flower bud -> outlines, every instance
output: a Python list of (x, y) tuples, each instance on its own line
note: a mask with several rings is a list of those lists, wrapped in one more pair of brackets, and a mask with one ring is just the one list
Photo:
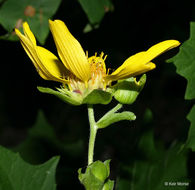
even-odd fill
[(91, 166), (90, 164), (92, 174), (98, 179), (103, 182), (104, 182), (109, 175), (109, 171), (108, 171), (106, 166), (103, 162), (99, 161), (94, 162)]
[(87, 167), (84, 173), (81, 172), (81, 167), (78, 171), (79, 178), (80, 182), (84, 185), (86, 190), (111, 190), (113, 189), (114, 181), (109, 180), (108, 178), (110, 174), (110, 168), (109, 163), (110, 165), (110, 160), (105, 160), (107, 161), (102, 162), (98, 160), (87, 166)]
[(130, 104), (134, 103), (137, 97), (143, 88), (145, 84), (146, 80), (146, 74), (144, 74), (137, 83), (136, 78), (132, 77), (124, 80), (119, 80), (117, 84), (114, 86), (115, 90), (114, 95), (115, 99), (122, 104)]

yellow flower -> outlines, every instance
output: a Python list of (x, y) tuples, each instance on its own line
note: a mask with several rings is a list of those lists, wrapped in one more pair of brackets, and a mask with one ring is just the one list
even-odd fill
[(99, 89), (106, 90), (106, 87), (110, 85), (112, 81), (115, 81), (132, 77), (136, 76), (151, 70), (155, 68), (156, 66), (151, 60), (168, 50), (173, 48), (179, 46), (179, 42), (175, 40), (167, 40), (159, 43), (153, 46), (146, 51), (141, 52), (134, 55), (128, 58), (120, 67), (110, 74), (106, 68), (105, 61), (106, 57), (103, 52), (98, 56), (96, 53), (94, 56), (88, 57), (88, 53), (85, 54), (80, 44), (72, 35), (69, 31), (66, 25), (62, 21), (58, 20), (52, 21), (50, 19), (49, 24), (57, 49), (58, 54), (61, 60), (61, 61), (53, 54), (46, 49), (37, 45), (36, 40), (27, 23), (28, 22), (23, 23), (23, 27), (24, 35), (17, 29), (15, 29), (16, 35), (20, 38), (21, 44), (36, 68), (39, 74), (43, 79), (57, 81), (63, 83), (63, 88), (71, 92), (74, 92), (78, 94), (83, 95), (86, 90), (90, 90)]

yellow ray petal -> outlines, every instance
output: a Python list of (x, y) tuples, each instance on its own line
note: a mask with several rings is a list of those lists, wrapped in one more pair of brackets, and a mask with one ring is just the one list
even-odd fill
[(30, 29), (30, 28), (27, 22), (24, 22), (23, 25), (23, 30), (26, 37), (35, 45), (36, 45), (36, 40), (34, 35)]
[(167, 40), (162, 42), (161, 42), (153, 46), (146, 51), (138, 53), (130, 57), (115, 71), (110, 75), (105, 78), (107, 80), (117, 80), (126, 78), (138, 75), (144, 73), (153, 69), (156, 67), (154, 63), (151, 62), (151, 60), (163, 53), (171, 49), (180, 45), (180, 42), (179, 42), (175, 40)]
[(147, 50), (146, 58), (144, 59), (148, 60), (151, 60), (163, 53), (167, 51), (180, 45), (180, 42), (176, 40), (167, 40), (162, 42), (161, 42), (153, 46)]
[(90, 67), (86, 56), (80, 44), (72, 35), (69, 31), (65, 24), (61, 21), (59, 20), (51, 21), (50, 19), (49, 23), (50, 29), (52, 33), (57, 49), (59, 56), (61, 59), (66, 68), (70, 71), (81, 80), (87, 82), (90, 77)]
[(134, 67), (132, 63), (132, 67), (128, 67), (123, 69), (115, 75), (112, 74), (107, 77), (108, 80), (110, 80), (114, 81), (123, 79), (136, 76), (147, 72), (156, 68), (156, 65), (154, 63), (150, 62), (148, 63), (143, 65), (142, 64), (141, 69), (139, 65), (134, 65)]
[(36, 46), (37, 50), (37, 53), (40, 60), (45, 67), (48, 72), (49, 70), (49, 72), (55, 79), (56, 80), (61, 82), (65, 82), (65, 75), (66, 77), (68, 72), (64, 66), (55, 55), (46, 49), (40, 46)]
[(38, 62), (37, 60), (37, 56), (33, 56), (36, 54), (34, 48), (33, 49), (32, 44), (28, 39), (28, 38), (21, 34), (21, 32), (17, 29), (15, 29), (16, 36), (17, 35), (20, 39), (20, 41), (24, 49), (29, 57), (33, 63), (36, 69), (40, 76), (46, 80), (49, 80), (50, 78), (49, 79), (47, 75), (44, 71), (37, 63)]
[(40, 76), (46, 80), (52, 80), (62, 82), (66, 82), (66, 80), (62, 78), (65, 74), (64, 70), (65, 68), (61, 70), (62, 66), (62, 65), (57, 58), (57, 57), (47, 50), (39, 46), (36, 46), (29, 38), (29, 36), (26, 36), (20, 33), (21, 32), (17, 29), (15, 29), (16, 35), (20, 38), (22, 46), (33, 63), (37, 70)]

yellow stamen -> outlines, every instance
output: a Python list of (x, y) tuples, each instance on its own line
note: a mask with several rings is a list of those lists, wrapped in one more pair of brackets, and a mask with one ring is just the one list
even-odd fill
[(105, 61), (107, 57), (107, 55), (105, 55), (103, 60)]
[(88, 60), (88, 51), (86, 51), (86, 56)]

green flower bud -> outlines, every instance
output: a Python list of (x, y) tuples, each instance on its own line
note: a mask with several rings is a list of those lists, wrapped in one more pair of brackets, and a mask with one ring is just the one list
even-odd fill
[(115, 182), (108, 179), (110, 172), (110, 168), (109, 163), (110, 165), (110, 160), (107, 160), (103, 162), (99, 161), (96, 161), (89, 165), (87, 167), (84, 173), (81, 172), (81, 167), (78, 171), (78, 175), (80, 182), (84, 185), (86, 190), (112, 190)]
[(114, 94), (114, 98), (119, 102), (122, 104), (130, 104), (134, 103), (137, 97), (143, 88), (145, 84), (146, 80), (146, 74), (144, 74), (137, 83), (136, 78), (132, 77), (124, 80), (119, 80), (117, 84), (114, 87), (115, 91)]
[(91, 163), (93, 164), (89, 166), (91, 169), (92, 174), (98, 179), (103, 182), (106, 180), (109, 175), (109, 170), (108, 172), (107, 168), (104, 163), (100, 161), (95, 161), (97, 162)]

